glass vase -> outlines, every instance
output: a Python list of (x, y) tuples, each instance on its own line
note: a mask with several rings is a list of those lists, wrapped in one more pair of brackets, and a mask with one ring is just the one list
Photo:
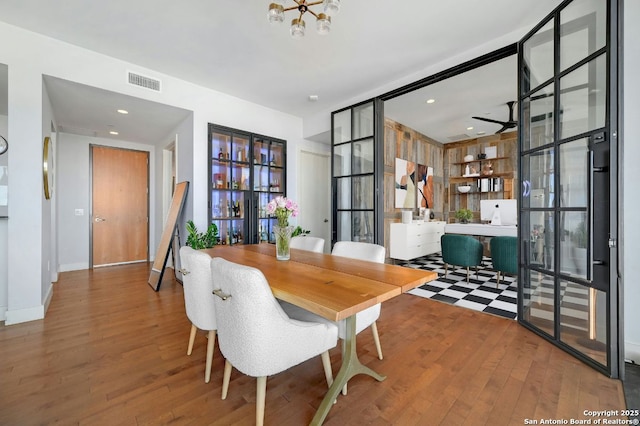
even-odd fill
[(277, 260), (290, 260), (290, 243), (291, 237), (293, 230), (293, 226), (286, 226), (282, 227), (277, 225), (275, 225), (273, 229), (275, 237), (276, 247), (276, 256)]

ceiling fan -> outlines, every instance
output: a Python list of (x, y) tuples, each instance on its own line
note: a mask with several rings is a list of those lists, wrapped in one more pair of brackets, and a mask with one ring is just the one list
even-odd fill
[(502, 125), (503, 127), (496, 132), (496, 134), (504, 132), (505, 130), (517, 127), (517, 121), (515, 121), (513, 117), (513, 112), (514, 114), (513, 107), (516, 101), (510, 101), (506, 103), (509, 108), (509, 117), (508, 121), (502, 121), (481, 117), (472, 117), (472, 118), (488, 122)]

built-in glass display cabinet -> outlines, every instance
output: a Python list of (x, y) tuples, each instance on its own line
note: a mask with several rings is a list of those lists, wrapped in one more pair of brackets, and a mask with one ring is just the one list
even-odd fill
[(277, 218), (267, 215), (266, 208), (269, 201), (279, 195), (285, 195), (286, 173), (286, 141), (210, 124), (209, 129), (210, 186), (209, 195), (209, 217), (211, 222), (217, 224), (219, 237), (218, 244), (236, 244), (266, 242), (273, 242), (272, 228)]

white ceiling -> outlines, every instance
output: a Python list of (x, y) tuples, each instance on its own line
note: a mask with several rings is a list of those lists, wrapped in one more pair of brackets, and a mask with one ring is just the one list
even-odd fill
[[(322, 37), (316, 34), (312, 16), (307, 18), (307, 36), (299, 41), (290, 38), (287, 23), (295, 16), (289, 11), (282, 26), (271, 26), (265, 17), (269, 1), (205, 0), (170, 1), (166, 0), (114, 0), (95, 2), (88, 6), (86, 0), (67, 0), (60, 2), (45, 0), (3, 0), (0, 4), (0, 21), (30, 30), (241, 98), (304, 118), (340, 106), (347, 106), (353, 98), (412, 75), (418, 75), (429, 66), (512, 32), (522, 35), (559, 4), (562, 0), (539, 0), (532, 2), (505, 0), (458, 0), (454, 2), (418, 0), (343, 0), (341, 12), (333, 20), (331, 34)], [(99, 132), (110, 124), (118, 125), (115, 118), (87, 111), (94, 105), (99, 109), (106, 102), (120, 103), (106, 92), (51, 79), (47, 81), (54, 108), (56, 119), (65, 128)], [(435, 116), (434, 109), (445, 104), (444, 99), (465, 94), (455, 109), (466, 117), (492, 112), (491, 118), (507, 119), (507, 108), (501, 104), (515, 99), (515, 83), (511, 90), (497, 88), (504, 78), (482, 84), (467, 84), (460, 90), (461, 79), (454, 87), (441, 82), (439, 100), (423, 116)], [(446, 143), (448, 136), (464, 133), (466, 128), (444, 126), (446, 113), (440, 113), (441, 124), (429, 135)], [(186, 111), (158, 108), (157, 116), (175, 122)], [(81, 91), (83, 95), (81, 108), (74, 98), (65, 94), (66, 89)], [(147, 132), (150, 126), (146, 123), (134, 135), (138, 136)], [(308, 101), (308, 95), (318, 95), (319, 101)], [(410, 110), (419, 113), (414, 105)]]

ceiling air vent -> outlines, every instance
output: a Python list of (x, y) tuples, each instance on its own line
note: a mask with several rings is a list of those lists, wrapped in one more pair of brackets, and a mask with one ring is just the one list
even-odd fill
[(471, 137), (470, 135), (466, 134), (457, 134), (459, 135), (450, 136), (448, 137), (449, 141), (456, 141), (466, 139), (470, 139)]
[(129, 84), (138, 86), (159, 92), (161, 91), (161, 81), (159, 80), (137, 74), (132, 72), (128, 72), (128, 82)]

